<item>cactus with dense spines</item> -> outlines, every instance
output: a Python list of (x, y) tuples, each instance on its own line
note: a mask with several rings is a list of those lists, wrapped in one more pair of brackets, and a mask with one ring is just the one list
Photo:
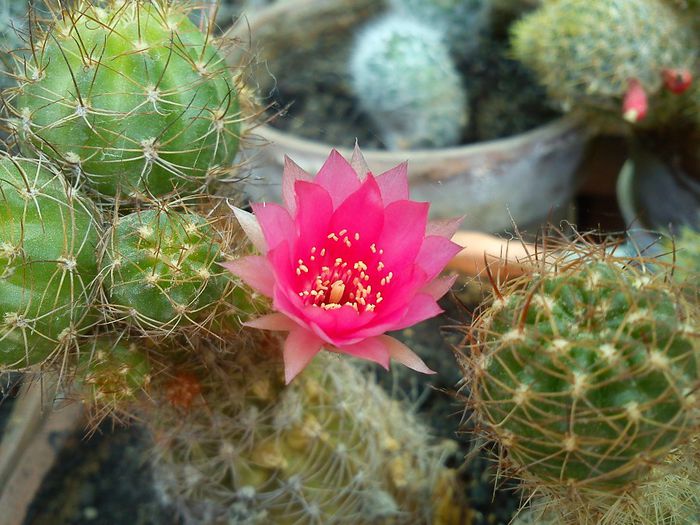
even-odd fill
[(625, 119), (634, 122), (641, 121), (648, 108), (648, 123), (652, 124), (668, 120), (678, 114), (682, 101), (664, 88), (664, 75), (672, 71), (692, 71), (697, 57), (697, 40), (691, 28), (672, 7), (662, 0), (562, 0), (547, 3), (518, 22), (513, 28), (513, 46), (516, 57), (536, 73), (552, 98), (568, 110), (585, 114), (589, 117), (605, 117), (610, 121), (619, 121), (621, 105)]
[(460, 58), (468, 58), (477, 50), (482, 33), (488, 29), (490, 19), (491, 3), (486, 0), (390, 0), (390, 5), (394, 11), (405, 17), (410, 17), (440, 32), (445, 43), (450, 49), (454, 55)]
[[(271, 337), (266, 345), (259, 340), (255, 352), (229, 343), (224, 354), (236, 357), (216, 366), (210, 358), (205, 371), (199, 373), (201, 388), (191, 388), (192, 370), (170, 375), (169, 382), (188, 380), (183, 388), (172, 387), (155, 423), (155, 436), (159, 444), (156, 465), (157, 481), (165, 495), (176, 503), (189, 523), (353, 524), (448, 524), (452, 506), (454, 472), (442, 466), (445, 455), (453, 450), (447, 445), (431, 444), (428, 430), (398, 402), (389, 398), (374, 381), (351, 364), (326, 355), (313, 364), (291, 384), (285, 387), (281, 360), (276, 354), (278, 341)], [(202, 392), (198, 399), (191, 400), (192, 392)], [(188, 415), (183, 422), (183, 409)]]
[(446, 47), (437, 31), (405, 16), (393, 14), (371, 24), (357, 35), (350, 60), (350, 73), (354, 92), (363, 108), (376, 124), (386, 145), (391, 149), (405, 149), (429, 147), (446, 147), (458, 143), (463, 129), (468, 120), (468, 114), (465, 91), (458, 73)]
[(151, 369), (147, 356), (135, 343), (100, 338), (82, 346), (76, 373), (81, 385), (81, 397), (97, 422), (107, 415), (128, 411), (130, 405), (138, 401), (141, 394), (147, 391), (151, 378)]
[(180, 195), (194, 192), (222, 173), (228, 172), (238, 148), (240, 125), (237, 91), (232, 75), (210, 34), (202, 32), (188, 17), (190, 9), (187, 4), (157, 0), (107, 0), (100, 2), (82, 1), (62, 14), (45, 33), (36, 35), (35, 49), (24, 69), (26, 77), (11, 102), (14, 114), (13, 122), (24, 148), (30, 145), (59, 162), (104, 196), (134, 199), (166, 195), (176, 190)]
[(102, 273), (108, 316), (115, 321), (125, 321), (148, 335), (170, 335), (179, 328), (189, 331), (199, 328), (209, 329), (217, 317), (226, 316), (231, 308), (246, 310), (250, 300), (220, 264), (224, 259), (223, 246), (231, 241), (221, 218), (207, 218), (190, 211), (183, 212), (165, 207), (164, 209), (149, 209), (120, 217), (108, 234)]
[(604, 255), (600, 249), (575, 260), (565, 259), (553, 268), (544, 267), (541, 274), (529, 276), (495, 293), (493, 304), (477, 320), (472, 331), (475, 339), (466, 366), (472, 402), (478, 417), (507, 453), (508, 461), (542, 494), (550, 495), (559, 507), (552, 509), (564, 523), (594, 523), (649, 475), (653, 464), (662, 460), (671, 450), (698, 431), (695, 391), (700, 383), (700, 330), (690, 308), (669, 284), (666, 273), (652, 274), (633, 262)]
[(87, 316), (93, 301), (97, 270), (96, 253), (98, 234), (95, 218), (90, 203), (80, 197), (45, 160), (33, 160), (5, 157), (0, 160), (0, 368), (24, 367), (39, 364), (59, 353), (70, 350), (75, 346), (77, 337), (87, 322)]

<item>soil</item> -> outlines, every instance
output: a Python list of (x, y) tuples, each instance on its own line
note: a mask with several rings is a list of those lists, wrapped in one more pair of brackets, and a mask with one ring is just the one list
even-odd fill
[[(347, 145), (348, 137), (356, 137), (363, 148), (383, 149), (382, 141), (369, 115), (363, 112), (352, 90), (346, 69), (352, 38), (321, 41), (310, 51), (291, 50), (286, 54), (268, 60), (267, 67), (275, 82), (269, 94), (280, 114), (271, 121), (272, 126), (305, 138), (335, 145)], [(506, 31), (500, 30), (481, 37), (480, 52), (473, 58), (459, 65), (468, 94), (471, 118), (462, 138), (462, 144), (472, 143), (506, 137), (527, 131), (552, 120), (560, 114), (547, 104), (546, 94), (527, 70), (509, 56), (510, 52)]]
[[(160, 500), (152, 482), (152, 474), (148, 461), (151, 445), (149, 434), (138, 425), (113, 428), (110, 420), (106, 422), (89, 438), (81, 428), (67, 443), (54, 466), (45, 479), (23, 525), (178, 525), (177, 516)], [(453, 352), (464, 337), (464, 327), (482, 296), (481, 286), (473, 282), (455, 286), (453, 293), (442, 300), (441, 305), (446, 311), (442, 315), (395, 334), (419, 353), (438, 374), (431, 376), (419, 374), (397, 365), (389, 374), (374, 367), (367, 368), (377, 374), (378, 381), (395, 396), (406, 398), (430, 426), (436, 438), (457, 439), (460, 451), (447, 460), (452, 466), (460, 466), (470, 507), (466, 513), (469, 520), (465, 525), (507, 525), (518, 507), (519, 497), (514, 483), (500, 480), (498, 487), (494, 488), (495, 468), (485, 452), (465, 462), (464, 458), (471, 449), (471, 436), (460, 423), (464, 415), (464, 403), (457, 399), (455, 390), (460, 374)]]

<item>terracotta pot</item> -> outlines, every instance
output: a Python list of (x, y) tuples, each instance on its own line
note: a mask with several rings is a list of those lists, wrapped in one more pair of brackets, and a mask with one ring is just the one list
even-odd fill
[[(587, 134), (576, 121), (562, 118), (528, 132), (509, 138), (443, 149), (404, 151), (382, 151), (362, 149), (372, 172), (379, 173), (408, 159), (412, 199), (430, 201), (433, 217), (466, 216), (463, 226), (470, 229), (495, 232), (510, 228), (514, 222), (520, 226), (541, 224), (551, 217), (561, 217), (578, 185), (575, 173), (587, 141)], [(259, 12), (246, 24), (239, 24), (229, 34), (249, 44), (258, 65), (254, 80), (259, 93), (267, 93), (275, 79), (264, 63), (269, 59), (279, 60), (290, 52), (298, 62), (300, 53), (312, 54), (328, 41), (350, 33), (365, 20), (380, 10), (381, 3), (367, 0), (289, 0)], [(284, 155), (288, 155), (307, 171), (316, 172), (334, 146), (301, 138), (265, 125), (255, 131), (265, 144), (246, 153), (251, 159), (251, 175), (246, 182), (246, 191), (253, 200), (279, 200), (281, 175)], [(348, 137), (347, 148), (338, 148), (345, 156), (350, 154), (355, 138)], [(229, 58), (232, 65), (240, 64), (241, 52), (235, 52)]]

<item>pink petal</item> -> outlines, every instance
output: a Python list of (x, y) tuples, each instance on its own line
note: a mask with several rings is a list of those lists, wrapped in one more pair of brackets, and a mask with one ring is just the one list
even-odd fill
[(426, 236), (441, 236), (450, 239), (454, 236), (460, 224), (464, 220), (465, 216), (456, 218), (432, 221), (428, 222), (426, 229)]
[(361, 183), (355, 171), (349, 163), (334, 148), (315, 178), (315, 182), (322, 185), (329, 193), (332, 197), (334, 208), (338, 208), (347, 197), (358, 189)]
[(310, 362), (313, 358), (321, 349), (323, 342), (314, 334), (307, 330), (301, 329), (291, 330), (284, 344), (283, 351), (283, 356), (285, 368), (285, 383), (289, 384), (293, 378), (297, 376)]
[(399, 200), (407, 200), (409, 197), (409, 188), (407, 176), (407, 162), (405, 162), (383, 173), (377, 177), (377, 182), (380, 188), (383, 202), (385, 206)]
[(242, 279), (248, 285), (260, 293), (269, 297), (273, 295), (275, 280), (273, 271), (265, 257), (259, 256), (247, 256), (235, 260), (222, 263), (221, 265), (228, 270)]
[(243, 323), (244, 326), (265, 330), (278, 331), (291, 331), (299, 327), (297, 323), (288, 317), (281, 313), (272, 313), (250, 321)]
[(427, 294), (419, 293), (409, 302), (404, 315), (402, 319), (392, 326), (391, 330), (399, 330), (407, 328), (425, 320), (429, 319), (438, 315), (444, 311), (437, 303), (433, 297)]
[(337, 233), (345, 228), (348, 232), (351, 242), (355, 233), (359, 234), (361, 239), (371, 242), (377, 239), (384, 225), (384, 209), (379, 188), (374, 177), (369, 175), (359, 189), (350, 195), (334, 213), (330, 223), (330, 231)]
[(267, 252), (267, 247), (261, 227), (257, 220), (253, 214), (229, 204), (230, 207), (243, 230), (256, 249), (263, 254)]
[(328, 311), (312, 306), (306, 306), (302, 312), (302, 316), (304, 320), (319, 337), (330, 344), (337, 346), (341, 346), (353, 344), (366, 338), (366, 337), (356, 335), (358, 330), (372, 321), (375, 316), (374, 312), (368, 312), (360, 314), (349, 306), (344, 306), (339, 309)]
[(314, 245), (318, 245), (321, 240), (325, 240), (329, 232), (329, 225), (333, 212), (333, 205), (330, 195), (321, 185), (303, 181), (297, 181), (295, 188), (297, 203), (296, 229), (299, 240), (297, 251), (304, 253), (304, 258), (308, 255), (307, 251)]
[(425, 234), (429, 205), (428, 203), (401, 200), (394, 202), (386, 207), (384, 217), (384, 227), (377, 245), (384, 250), (382, 261), (386, 267), (396, 274), (414, 261), (420, 250)]
[(287, 289), (290, 293), (294, 293), (293, 289), (295, 284), (294, 278), (295, 276), (289, 248), (289, 242), (283, 241), (276, 247), (270, 250), (267, 255), (267, 260), (273, 271), (276, 281), (280, 288)]
[(356, 173), (360, 180), (364, 180), (370, 172), (370, 170), (362, 153), (356, 140), (350, 164)]
[(437, 301), (447, 293), (451, 288), (459, 275), (455, 274), (450, 276), (434, 279), (424, 286), (420, 291), (420, 293), (427, 294)]
[(435, 374), (436, 372), (430, 369), (417, 354), (401, 342), (389, 336), (384, 335), (380, 337), (388, 349), (391, 358), (408, 367), (409, 368), (425, 374)]
[(423, 242), (419, 253), (416, 259), (416, 263), (426, 272), (427, 279), (431, 280), (441, 272), (452, 258), (463, 249), (461, 246), (451, 241), (447, 237), (431, 236), (425, 238)]
[(384, 368), (388, 370), (390, 356), (388, 348), (380, 337), (368, 338), (354, 344), (335, 348), (338, 352), (348, 354), (363, 359), (378, 363)]
[(255, 203), (251, 205), (262, 230), (269, 250), (276, 248), (283, 241), (293, 242), (296, 237), (294, 222), (286, 209), (279, 205), (274, 203)]
[(291, 159), (285, 155), (284, 162), (284, 166), (282, 180), (282, 189), (283, 201), (290, 214), (294, 215), (296, 208), (296, 204), (294, 192), (296, 181), (302, 180), (306, 181), (310, 181), (314, 178), (299, 166)]

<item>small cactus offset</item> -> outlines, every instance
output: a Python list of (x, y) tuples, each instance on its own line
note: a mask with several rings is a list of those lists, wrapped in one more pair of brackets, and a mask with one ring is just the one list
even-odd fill
[(541, 83), (548, 89), (550, 96), (566, 110), (585, 114), (589, 117), (604, 117), (603, 122), (619, 124), (620, 116), (632, 123), (641, 122), (649, 113), (648, 124), (663, 122), (678, 114), (682, 102), (675, 94), (686, 90), (692, 79), (691, 73), (696, 59), (697, 40), (689, 25), (683, 22), (677, 11), (664, 0), (562, 0), (547, 3), (517, 23), (513, 30), (513, 45), (515, 56), (537, 74)]
[[(485, 310), (473, 327), (474, 340), (465, 367), (471, 400), (478, 418), (506, 452), (510, 463), (541, 494), (549, 494), (557, 502), (551, 512), (559, 513), (561, 523), (582, 524), (594, 523), (638, 487), (670, 451), (698, 431), (696, 391), (700, 382), (700, 330), (691, 310), (669, 284), (666, 273), (649, 274), (642, 262), (616, 259), (594, 249), (575, 261), (562, 259), (556, 269), (545, 267), (542, 274), (530, 276), (495, 293), (493, 304)], [(633, 504), (626, 511), (635, 513)]]
[(390, 5), (394, 11), (404, 16), (410, 17), (442, 33), (444, 41), (456, 57), (463, 59), (472, 55), (478, 48), (481, 36), (489, 27), (491, 4), (488, 0), (390, 0)]
[(404, 149), (451, 146), (458, 143), (468, 119), (466, 96), (461, 80), (451, 57), (438, 31), (398, 14), (394, 14), (378, 20), (362, 31), (356, 38), (350, 62), (350, 71), (353, 89), (362, 107), (375, 122), (387, 146), (391, 149)]
[(75, 7), (56, 14), (57, 21), (42, 35), (37, 33), (31, 59), (21, 69), (27, 73), (11, 102), (14, 114), (13, 122), (24, 148), (29, 144), (73, 171), (98, 194), (123, 200), (165, 195), (175, 191), (182, 195), (196, 191), (208, 181), (229, 170), (238, 149), (240, 126), (237, 91), (229, 69), (214, 44), (212, 35), (203, 32), (189, 20), (190, 4), (160, 0), (108, 0), (101, 2), (80, 1)]
[[(204, 373), (188, 372), (168, 374), (170, 385), (165, 405), (159, 409), (155, 430), (159, 453), (155, 460), (157, 476), (163, 495), (181, 511), (186, 523), (230, 524), (395, 524), (459, 524), (448, 517), (455, 513), (454, 472), (441, 465), (446, 455), (454, 451), (451, 446), (431, 444), (427, 429), (356, 367), (333, 356), (321, 358), (285, 388), (281, 361), (273, 352), (279, 342), (270, 337), (266, 346), (259, 341), (255, 354), (228, 344), (223, 353), (237, 356), (221, 369), (209, 363)], [(189, 417), (183, 422), (183, 410)]]
[(96, 249), (99, 236), (94, 213), (89, 202), (67, 185), (63, 177), (44, 160), (32, 160), (4, 157), (0, 162), (0, 368), (20, 368), (38, 364), (74, 348), (78, 336), (88, 323), (87, 317), (94, 300), (95, 283), (97, 272)]
[(249, 300), (226, 271), (220, 265), (224, 260), (223, 245), (232, 241), (220, 217), (208, 219), (191, 211), (179, 211), (166, 207), (161, 209), (149, 209), (120, 217), (108, 234), (102, 271), (106, 310), (110, 319), (116, 322), (125, 322), (142, 333), (154, 337), (171, 335), (178, 330), (208, 329), (217, 317), (226, 316), (232, 308), (240, 307), (244, 311)]

